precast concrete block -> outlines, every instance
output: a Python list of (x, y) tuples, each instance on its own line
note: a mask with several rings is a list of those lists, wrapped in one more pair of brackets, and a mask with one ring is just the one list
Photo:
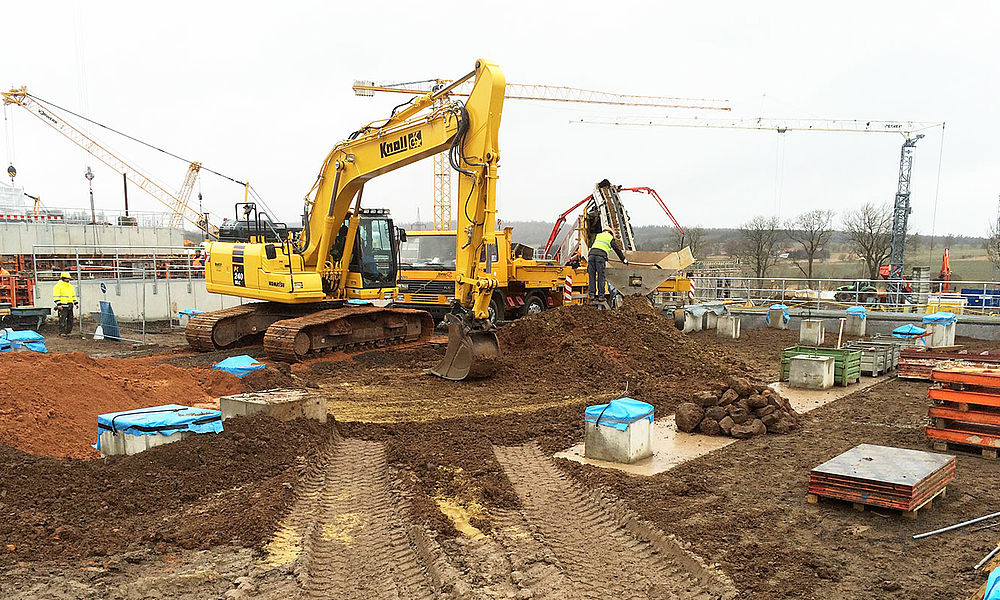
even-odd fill
[(608, 425), (586, 421), (585, 425), (584, 454), (586, 458), (626, 464), (630, 464), (652, 455), (652, 434), (654, 424), (646, 419), (640, 419), (629, 424), (625, 430), (620, 430)]
[(188, 431), (176, 432), (169, 435), (160, 434), (144, 435), (135, 435), (120, 431), (112, 431), (104, 430), (99, 433), (101, 457), (120, 455), (133, 455), (151, 448), (185, 439), (195, 433)]
[(223, 420), (236, 416), (263, 413), (284, 421), (300, 418), (313, 419), (323, 423), (327, 421), (326, 403), (325, 398), (301, 389), (275, 389), (229, 396), (220, 398), (220, 408)]
[(769, 309), (768, 314), (768, 327), (775, 329), (787, 329), (787, 324), (784, 318), (784, 309)]
[(712, 330), (716, 329), (719, 317), (715, 312), (707, 311), (703, 316), (702, 329), (707, 330)]
[(800, 326), (799, 344), (809, 346), (822, 346), (825, 336), (825, 328), (822, 320), (802, 319)]
[(718, 317), (717, 326), (717, 336), (730, 339), (739, 339), (740, 335), (741, 325), (740, 317), (733, 315), (722, 315)]
[(684, 314), (684, 319), (683, 332), (686, 333), (698, 331), (702, 330), (704, 322), (703, 316), (697, 316), (685, 311)]
[(847, 314), (844, 329), (845, 336), (858, 338), (866, 336), (866, 327), (867, 319), (861, 315)]
[(953, 322), (948, 324), (930, 323), (925, 323), (924, 326), (930, 334), (928, 341), (928, 345), (932, 347), (951, 346), (955, 344), (955, 333), (957, 324)]
[(833, 388), (834, 383), (834, 376), (835, 360), (834, 356), (797, 355), (790, 358), (789, 385), (794, 388), (822, 390)]

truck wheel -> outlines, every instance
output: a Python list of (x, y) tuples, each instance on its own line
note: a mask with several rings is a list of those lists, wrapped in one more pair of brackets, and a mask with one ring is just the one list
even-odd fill
[(532, 294), (526, 299), (524, 307), (524, 314), (527, 315), (542, 313), (547, 308), (545, 300), (538, 295)]
[(488, 318), (491, 326), (494, 326), (504, 319), (504, 303), (502, 295), (498, 293), (494, 293), (491, 298), (488, 310), (490, 314)]

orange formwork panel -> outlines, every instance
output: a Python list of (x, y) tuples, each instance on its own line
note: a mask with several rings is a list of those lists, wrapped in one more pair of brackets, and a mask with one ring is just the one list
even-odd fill
[(946, 429), (934, 427), (925, 427), (925, 438), (932, 440), (937, 440), (965, 445), (977, 446), (991, 448), (1000, 448), (1000, 433), (991, 433), (950, 428)]
[(947, 388), (930, 388), (928, 392), (928, 397), (937, 401), (1000, 407), (1000, 395), (987, 393), (979, 391), (956, 390)]
[(973, 367), (954, 367), (946, 369), (934, 369), (932, 372), (932, 381), (939, 382), (957, 383), (987, 387), (1000, 388), (1000, 369), (992, 369)]
[(931, 406), (928, 412), (928, 416), (935, 418), (940, 418), (970, 423), (993, 426), (1000, 426), (1000, 412), (987, 412), (972, 410), (963, 410), (948, 406)]

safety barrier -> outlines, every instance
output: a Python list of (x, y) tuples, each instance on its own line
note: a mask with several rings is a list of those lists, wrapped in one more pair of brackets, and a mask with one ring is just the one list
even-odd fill
[[(929, 313), (943, 311), (961, 314), (1000, 315), (1000, 282), (988, 281), (951, 281), (905, 280), (899, 283), (883, 280), (872, 282), (875, 290), (856, 286), (856, 279), (757, 278), (726, 274), (714, 275), (697, 275), (690, 278), (696, 293), (696, 301), (719, 300), (749, 308), (760, 307), (763, 311), (772, 303), (781, 303), (793, 308), (832, 309), (862, 304), (872, 311)], [(854, 286), (849, 291), (837, 288)]]

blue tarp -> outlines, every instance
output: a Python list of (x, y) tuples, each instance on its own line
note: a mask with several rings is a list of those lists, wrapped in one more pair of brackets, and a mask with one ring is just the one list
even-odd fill
[(0, 351), (8, 351), (19, 350), (22, 348), (41, 353), (47, 353), (44, 336), (32, 330), (14, 331), (10, 329), (4, 329), (0, 331)]
[(988, 578), (984, 596), (984, 600), (1000, 600), (1000, 567), (993, 569)]
[(867, 309), (862, 306), (853, 306), (846, 309), (846, 314), (850, 315), (854, 315), (861, 316), (862, 320), (866, 319), (867, 313)]
[(926, 330), (913, 324), (908, 324), (895, 328), (892, 333), (894, 337), (903, 338), (910, 338), (922, 335), (926, 333)]
[(178, 317), (186, 316), (190, 318), (203, 312), (197, 309), (185, 309), (178, 312)]
[(626, 397), (614, 400), (607, 404), (588, 406), (585, 410), (585, 418), (587, 422), (599, 423), (622, 431), (626, 430), (629, 424), (638, 420), (645, 419), (652, 423), (654, 419), (654, 410), (651, 404)]
[(774, 304), (769, 307), (769, 311), (765, 316), (765, 322), (768, 326), (770, 323), (770, 310), (782, 310), (782, 321), (787, 324), (790, 320), (790, 314), (787, 306), (783, 304)]
[(241, 378), (254, 371), (265, 368), (265, 364), (259, 362), (255, 359), (247, 355), (232, 356), (218, 363), (213, 366), (214, 369), (221, 370), (235, 375)]
[(935, 312), (937, 313), (927, 314), (922, 319), (923, 324), (935, 324), (948, 325), (957, 321), (957, 315), (949, 312)]
[[(221, 411), (171, 404), (127, 411), (103, 414), (98, 416), (98, 435), (103, 431), (119, 431), (132, 435), (168, 435), (185, 431), (197, 433), (219, 432), (223, 430)], [(100, 449), (100, 438), (94, 448)]]

